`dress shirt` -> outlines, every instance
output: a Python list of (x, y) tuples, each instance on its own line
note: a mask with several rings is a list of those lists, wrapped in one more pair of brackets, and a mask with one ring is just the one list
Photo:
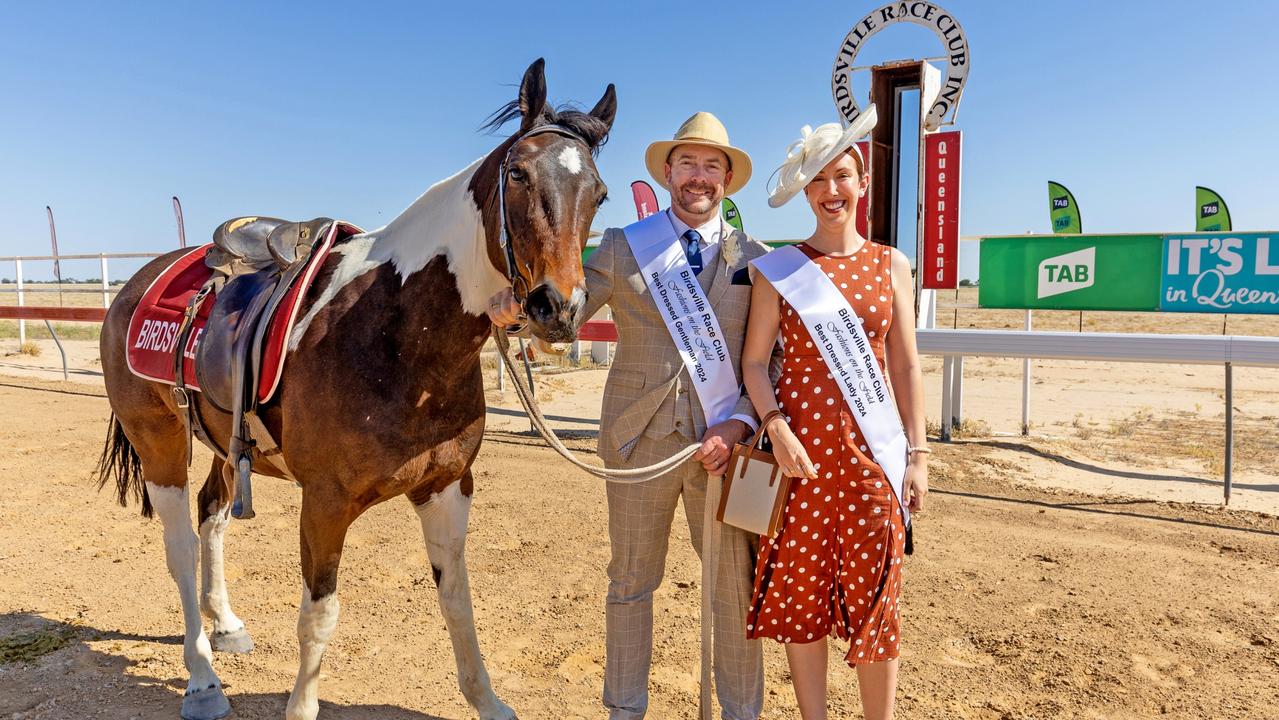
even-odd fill
[[(703, 264), (703, 272), (713, 271), (720, 246), (720, 242), (731, 230), (724, 221), (721, 214), (717, 213), (712, 219), (696, 228), (692, 228), (675, 214), (670, 208), (666, 212), (675, 230), (676, 236), (687, 247), (687, 242), (684, 238), (684, 234), (690, 229), (695, 229), (701, 236), (700, 244)], [(755, 419), (746, 414), (733, 414), (729, 419), (738, 420), (746, 424), (752, 433), (758, 430), (758, 424)]]

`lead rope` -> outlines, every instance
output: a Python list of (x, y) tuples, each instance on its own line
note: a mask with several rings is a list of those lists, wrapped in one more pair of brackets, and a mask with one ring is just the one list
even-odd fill
[(535, 429), (554, 450), (575, 466), (594, 476), (610, 482), (635, 483), (647, 481), (669, 473), (690, 458), (701, 445), (696, 443), (690, 445), (669, 458), (645, 467), (625, 469), (616, 469), (587, 463), (577, 458), (559, 439), (553, 430), (549, 428), (546, 420), (532, 395), (529, 387), (510, 355), (510, 343), (504, 328), (494, 327), (493, 334), (501, 359), (509, 370), (519, 398)]
[[(493, 335), (502, 361), (508, 368), (520, 400), (534, 427), (550, 446), (573, 465), (596, 477), (615, 483), (638, 483), (659, 477), (671, 471), (687, 460), (701, 446), (695, 442), (667, 459), (646, 467), (630, 469), (614, 469), (588, 464), (574, 456), (549, 427), (539, 407), (510, 355), (510, 346), (506, 329), (494, 326)], [(703, 720), (713, 720), (712, 676), (714, 599), (718, 568), (718, 558), (721, 524), (716, 519), (721, 492), (722, 476), (708, 476), (707, 491), (705, 499), (702, 550), (701, 622), (700, 715)]]

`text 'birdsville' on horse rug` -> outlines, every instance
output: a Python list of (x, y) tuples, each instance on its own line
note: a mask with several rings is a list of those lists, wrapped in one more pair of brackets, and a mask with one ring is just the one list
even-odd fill
[[(146, 290), (131, 318), (127, 335), (127, 360), (130, 371), (139, 377), (174, 385), (176, 367), (175, 354), (181, 324), (190, 302), (215, 272), (203, 262), (213, 244), (209, 243), (184, 254), (161, 273)], [(264, 339), (257, 402), (267, 402), (276, 390), (283, 370), (286, 349), (291, 331), (309, 286), (333, 246), (362, 231), (349, 223), (333, 222), (308, 259), (305, 271), (298, 275), (271, 317), (264, 320), (270, 324)], [(197, 308), (183, 354), (183, 372), (186, 387), (200, 390), (195, 366), (197, 351), (217, 295), (210, 291)]]

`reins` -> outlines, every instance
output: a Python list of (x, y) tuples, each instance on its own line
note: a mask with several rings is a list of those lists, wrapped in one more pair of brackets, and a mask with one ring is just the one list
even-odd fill
[(592, 475), (610, 482), (623, 483), (635, 483), (647, 481), (664, 475), (684, 463), (701, 446), (695, 442), (669, 458), (645, 467), (624, 469), (615, 469), (587, 463), (577, 458), (560, 440), (548, 424), (510, 353), (509, 339), (504, 328), (494, 327), (493, 336), (501, 358), (513, 379), (517, 394), (534, 427), (547, 443), (570, 463)]

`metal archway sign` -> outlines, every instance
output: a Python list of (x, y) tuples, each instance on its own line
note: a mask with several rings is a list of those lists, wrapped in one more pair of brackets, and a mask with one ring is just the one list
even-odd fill
[(949, 115), (952, 121), (968, 76), (971, 60), (967, 38), (959, 22), (948, 12), (932, 2), (908, 1), (885, 4), (869, 13), (850, 30), (839, 47), (832, 70), (831, 80), (832, 96), (843, 123), (846, 127), (862, 113), (851, 88), (851, 77), (855, 59), (864, 40), (891, 25), (904, 22), (912, 23), (931, 29), (946, 49), (948, 59), (944, 80), (936, 100), (929, 109), (925, 119), (925, 128), (930, 131), (938, 130)]

